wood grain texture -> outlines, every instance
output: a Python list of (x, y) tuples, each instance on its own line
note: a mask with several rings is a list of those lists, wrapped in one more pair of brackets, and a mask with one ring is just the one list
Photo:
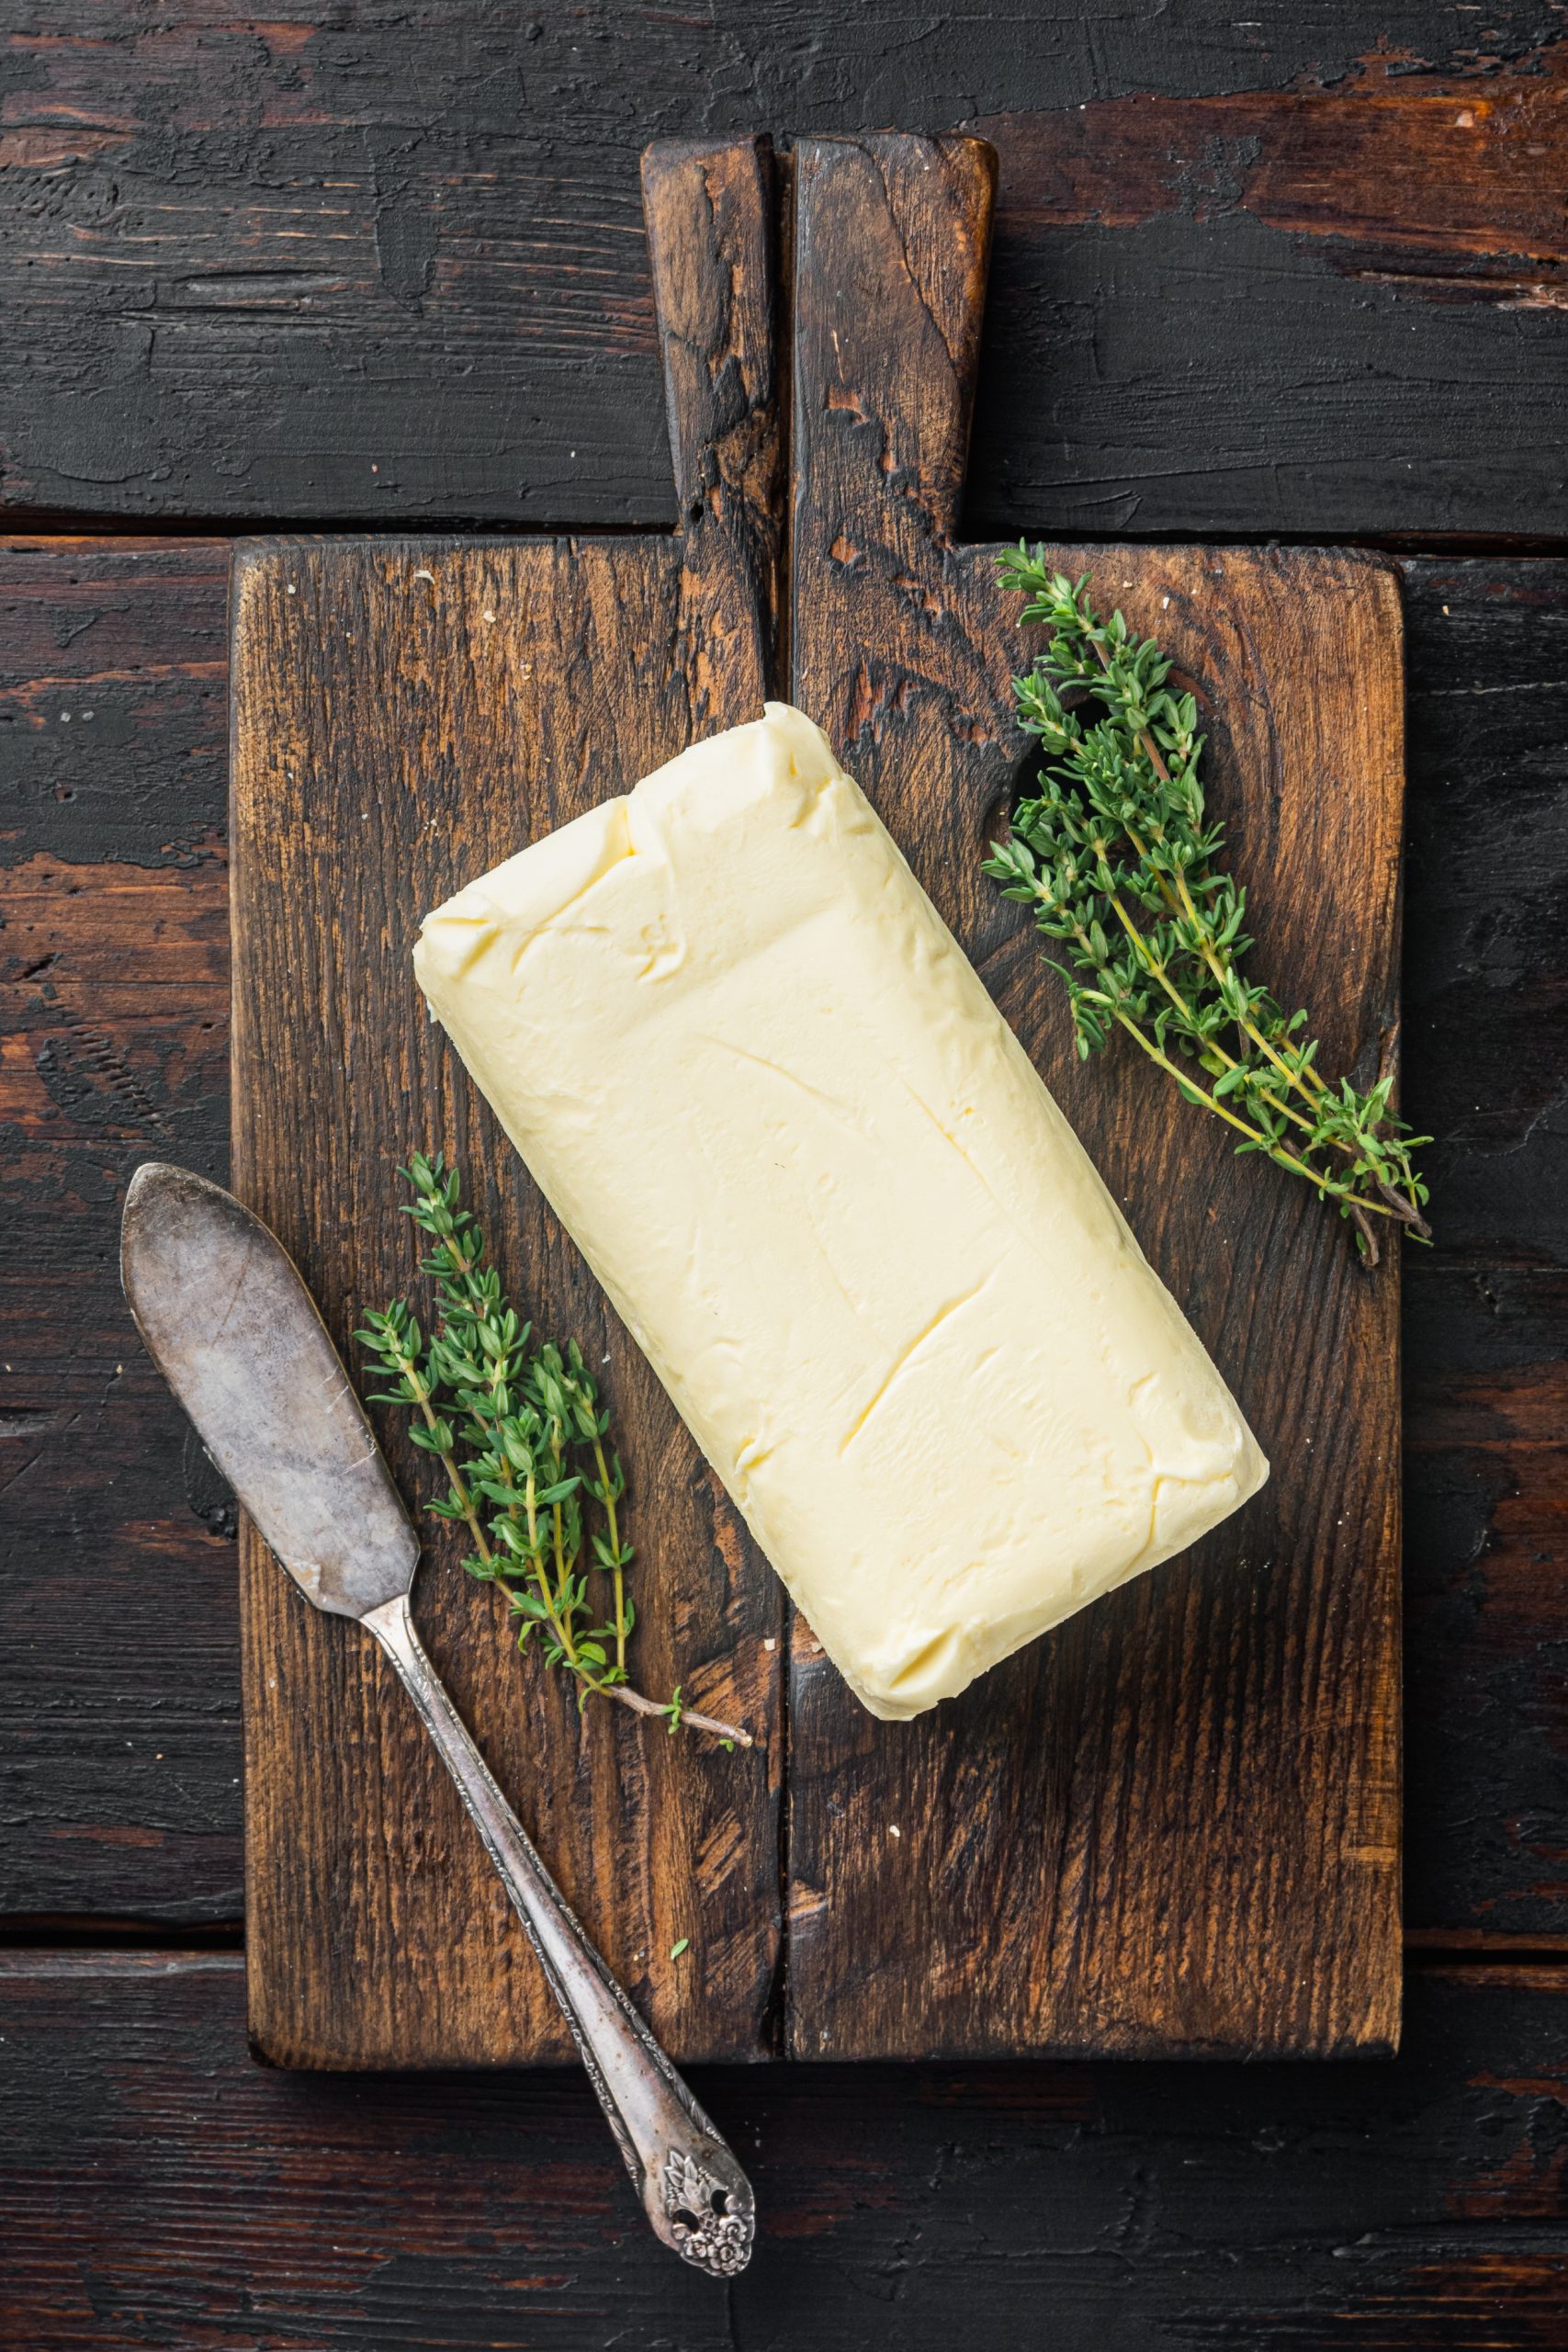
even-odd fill
[(1409, 1114), (1438, 1140), (1427, 1154), (1439, 1246), (1410, 1260), (1404, 1338), (1407, 1430), (1405, 1589), (1409, 1653), (1407, 1914), (1415, 1923), (1448, 1921), (1492, 1936), (1560, 1933), (1568, 1890), (1568, 566), (1427, 562), (1408, 568), (1411, 780), (1404, 1035)]
[[(0, 1911), (192, 1921), (238, 1918), (241, 1905), (238, 1649), (231, 1508), (180, 1417), (139, 1363), (114, 1270), (118, 1199), (138, 1159), (171, 1154), (225, 1178), (228, 1136), (225, 552), (208, 544), (13, 540), (0, 550), (0, 1182), (7, 1205), (0, 1362), (0, 1613), (10, 1670), (0, 1729)], [(1404, 561), (1410, 725), (1404, 1037), (1407, 1108), (1422, 1130), (1436, 1130), (1437, 1247), (1411, 1256), (1405, 1271), (1407, 1918), (1424, 1937), (1547, 1939), (1568, 1932), (1568, 1731), (1562, 1578), (1568, 1472), (1560, 1442), (1568, 1342), (1568, 575), (1552, 561)], [(167, 891), (145, 933), (119, 922), (130, 880)], [(129, 1062), (143, 1099), (139, 1114), (118, 1070)], [(79, 1476), (85, 1436), (98, 1469), (89, 1486)]]
[(1003, 160), (998, 255), (973, 492), (984, 533), (1562, 532), (1562, 22), (1555, 0), (1504, 0), (1484, 11), (1442, 0), (1320, 0), (1242, 21), (1220, 0), (1152, 10), (1057, 12), (1010, 4), (974, 17), (901, 0), (717, 0), (701, 11), (628, 9), (603, 0), (534, 13), (436, 0), (412, 16), (370, 1), (240, 19), (194, 0), (156, 19), (129, 0), (101, 0), (87, 27), (67, 0), (39, 0), (6, 32), (0, 179), (12, 330), (0, 355), (0, 503), (14, 514), (362, 522), (373, 526), (663, 525), (671, 517), (649, 263), (637, 209), (636, 151), (653, 137), (983, 127)]
[(1565, 61), (1561, 44), (1517, 62), (1495, 60), (1479, 79), (1474, 56), (1412, 72), (1413, 60), (1382, 50), (1332, 83), (1173, 98), (1147, 91), (1058, 112), (1000, 115), (968, 128), (1004, 141), (1017, 184), (1013, 225), (1134, 228), (1156, 216), (1188, 209), (1213, 220), (1239, 210), (1285, 234), (1332, 239), (1337, 270), (1358, 280), (1401, 277), (1435, 297), (1551, 307), (1568, 261), (1568, 223), (1552, 198), (1568, 165), (1568, 125), (1562, 104)]
[[(755, 683), (759, 660), (765, 691), (776, 686), (776, 630), (784, 526), (783, 430), (777, 322), (777, 197), (771, 145), (755, 140), (716, 150), (708, 142), (669, 141), (651, 145), (642, 158), (642, 189), (664, 364), (665, 402), (682, 554), (689, 663), (701, 698), (712, 708), (727, 698), (732, 668), (738, 693)], [(755, 615), (767, 616), (759, 649)], [(739, 612), (745, 641), (735, 636)]]
[[(1251, 25), (1213, 1), (1122, 14), (730, 0), (688, 13), (360, 6), (258, 19), (46, 1), (4, 36), (0, 130), (9, 328), (0, 361), (0, 509), (118, 515), (665, 524), (672, 513), (633, 156), (653, 131), (986, 120), (1004, 166), (968, 519), (986, 533), (1559, 532), (1563, 508), (1558, 185), (1561, 5), (1309, 0)], [(29, 2346), (510, 2345), (787, 2347), (1104, 2346), (1561, 2346), (1564, 2299), (1561, 1977), (1503, 1970), (1413, 1980), (1401, 2059), (1368, 2068), (766, 2069), (702, 2086), (755, 2167), (766, 2206), (759, 2263), (727, 2304), (669, 2271), (639, 2234), (587, 2093), (569, 2071), (520, 2081), (310, 2081), (248, 2066), (237, 1967), (19, 1957), (43, 1982), (0, 2002), (0, 2337)], [(119, 1190), (143, 1150), (225, 1171), (222, 565), (211, 550), (0, 548), (0, 1908), (178, 1919), (237, 1917), (238, 1725), (231, 1534), (175, 1413), (136, 1377), (112, 1269)], [(1568, 1936), (1568, 1634), (1562, 1620), (1568, 1170), (1568, 591), (1561, 563), (1405, 561), (1411, 729), (1404, 1040), (1408, 1108), (1437, 1127), (1438, 1249), (1405, 1275), (1408, 1912), (1418, 1937), (1472, 1948)]]
[[(580, 1721), (570, 1689), (512, 1655), (494, 1600), (457, 1571), (462, 1547), (434, 1529), (414, 1602), (437, 1666), (587, 1930), (677, 2058), (755, 2057), (766, 2049), (778, 1942), (779, 1595), (665, 1396), (541, 1203), (419, 1000), (409, 960), (421, 913), (492, 863), (635, 781), (701, 734), (756, 715), (766, 684), (779, 495), (771, 338), (773, 287), (766, 151), (750, 141), (649, 162), (649, 231), (683, 251), (660, 276), (671, 299), (670, 368), (686, 525), (675, 538), (264, 545), (241, 552), (234, 597), (234, 1182), (295, 1253), (340, 1340), (365, 1307), (408, 1287), (413, 1258), (394, 1169), (413, 1146), (456, 1149), (513, 1291), (541, 1329), (577, 1337), (603, 1374), (627, 1453), (640, 1619), (635, 1667), (644, 1687), (744, 1721), (759, 1746), (731, 1757), (608, 1709)], [(388, 1674), (355, 1628), (314, 1618), (250, 1536), (242, 1544), (247, 1735), (247, 1873), (253, 2032), (263, 2052), (291, 2065), (510, 2063), (567, 2054), (566, 2033), (502, 1890)], [(407, 1489), (428, 1489), (416, 1457), (388, 1430)]]
[(39, 1953), (0, 1959), (0, 2046), (7, 2122), (0, 2142), (0, 2337), (28, 2352), (575, 2352), (610, 2343), (624, 2352), (948, 2352), (955, 2343), (1017, 2352), (1232, 2347), (1242, 2352), (1560, 2352), (1568, 2281), (1568, 1985), (1561, 1970), (1416, 1973), (1402, 2057), (1365, 2067), (1049, 2065), (716, 2070), (699, 2086), (755, 2178), (761, 2227), (754, 2263), (724, 2296), (662, 2256), (638, 2218), (587, 2085), (565, 2069), (509, 2077), (307, 2079), (247, 2064), (239, 1959)]
[[(978, 535), (1040, 526), (1058, 534), (1288, 534), (1360, 538), (1371, 534), (1559, 530), (1568, 509), (1557, 420), (1568, 393), (1561, 317), (1568, 298), (1568, 230), (1556, 195), (1568, 167), (1568, 50), (1560, 21), (1539, 51), (1515, 60), (1451, 45), (1478, 18), (1460, 12), (1444, 40), (1387, 45), (1311, 84), (1168, 99), (1137, 84), (1084, 107), (983, 116), (968, 125), (998, 146), (1003, 191), (976, 451), (974, 523)], [(1463, 421), (1476, 372), (1501, 388), (1506, 408), (1532, 379), (1541, 405), (1471, 441)], [(1419, 458), (1403, 460), (1391, 437), (1418, 418)], [(1533, 479), (1541, 503), (1533, 524), (1513, 494)]]
[[(1010, 721), (1017, 601), (997, 587), (993, 549), (952, 544), (974, 370), (990, 190), (986, 151), (965, 141), (808, 141), (796, 152), (792, 639), (795, 699), (829, 731), (1022, 1039), (1235, 1390), (1275, 1467), (1265, 1493), (1190, 1555), (1118, 1593), (913, 1725), (865, 1718), (808, 1639), (794, 1645), (791, 1690), (789, 2044), (798, 2056), (970, 2054), (1010, 2049), (1320, 2053), (1390, 2047), (1398, 2018), (1398, 1258), (1368, 1281), (1337, 1224), (1285, 1172), (1235, 1162), (1222, 1134), (1120, 1056), (1086, 1072), (1074, 1064), (1058, 985), (1042, 970), (1030, 930), (980, 874), (980, 848), (1004, 815), (1022, 744)], [(1169, 648), (1203, 707), (1212, 791), (1239, 872), (1257, 878), (1258, 963), (1289, 1001), (1312, 1003), (1327, 1066), (1369, 1077), (1395, 1058), (1404, 729), (1399, 590), (1391, 567), (1359, 555), (1060, 548), (1055, 560)]]
[(141, 1158), (173, 1157), (220, 1176), (226, 1170), (229, 967), (225, 841), (228, 549), (213, 543), (12, 541), (0, 551), (0, 1647), (8, 1662), (0, 1723), (0, 1913), (118, 1915), (181, 1926), (235, 1917), (241, 1894), (238, 1650), (232, 1534), (224, 1492), (141, 1351), (118, 1291), (115, 1238), (124, 1184)]

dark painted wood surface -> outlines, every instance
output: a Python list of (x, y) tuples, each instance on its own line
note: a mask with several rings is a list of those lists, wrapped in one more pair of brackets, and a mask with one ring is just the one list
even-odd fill
[(1410, 788), (1405, 978), (1406, 1096), (1421, 1128), (1439, 1138), (1429, 1153), (1439, 1246), (1409, 1255), (1406, 1302), (1407, 1917), (1417, 1926), (1560, 1937), (1568, 1927), (1568, 566), (1468, 563), (1407, 568)]
[(1174, 9), (957, 12), (887, 0), (848, 10), (813, 0), (720, 0), (702, 11), (624, 9), (610, 0), (533, 12), (448, 0), (418, 11), (285, 6), (256, 20), (194, 5), (156, 18), (125, 0), (92, 11), (44, 0), (7, 25), (0, 152), (11, 300), (0, 377), (0, 498), (15, 514), (626, 526), (671, 518), (649, 270), (637, 207), (637, 153), (656, 135), (982, 127), (1003, 164), (996, 278), (972, 492), (980, 533), (1548, 532), (1563, 527), (1564, 31), (1554, 0), (1272, 4), (1247, 21), (1215, 0)]
[(988, 115), (974, 124), (1003, 155), (1003, 194), (976, 447), (975, 525), (1005, 534), (1042, 517), (1055, 528), (1130, 536), (1191, 531), (1339, 536), (1562, 530), (1568, 478), (1559, 424), (1568, 390), (1562, 310), (1568, 302), (1568, 223), (1555, 194), (1568, 176), (1568, 41), (1507, 53), (1519, 22), (1438, 8), (1416, 40), (1294, 85), (1164, 97), (1140, 79), (1088, 107)]
[(707, 2070), (697, 2086), (755, 2180), (761, 2224), (752, 2268), (726, 2291), (669, 2262), (641, 2224), (585, 2083), (569, 2069), (501, 2077), (311, 2079), (257, 2069), (246, 2060), (239, 1959), (37, 1953), (1, 1957), (0, 2336), (27, 2352), (385, 2352), (522, 2351), (940, 2352), (976, 2344), (991, 2352), (1167, 2352), (1171, 2345), (1258, 2352), (1497, 2352), (1499, 2346), (1561, 2351), (1568, 2278), (1568, 1971), (1483, 1970), (1414, 1976), (1404, 2052), (1393, 2064), (1329, 2067), (1042, 2065)]
[[(429, 1521), (414, 1607), (437, 1668), (586, 1930), (677, 2060), (758, 2057), (770, 2051), (779, 1947), (782, 1596), (649, 1367), (610, 1310), (420, 1000), (410, 962), (422, 915), (472, 877), (633, 783), (705, 734), (758, 715), (771, 669), (773, 561), (781, 523), (771, 156), (752, 141), (650, 157), (647, 178), (668, 343), (672, 446), (684, 521), (679, 535), (583, 540), (261, 542), (241, 552), (233, 587), (234, 1187), (285, 1241), (344, 1351), (366, 1309), (409, 1291), (418, 1261), (397, 1171), (415, 1148), (454, 1151), (511, 1294), (539, 1331), (578, 1340), (606, 1387), (628, 1473), (638, 1687), (742, 1724), (757, 1745), (731, 1753), (603, 1704), (580, 1716), (571, 1681), (517, 1657), (496, 1597), (461, 1574), (465, 1532)], [(502, 1888), (396, 1682), (363, 1633), (309, 1610), (247, 1526), (240, 1547), (246, 1735), (247, 1930), (253, 2033), (260, 2052), (290, 2066), (517, 2064), (570, 2052), (566, 2029)], [(407, 1493), (434, 1491), (395, 1413), (379, 1419)]]
[(132, 1168), (147, 1156), (177, 1159), (220, 1178), (228, 1160), (229, 951), (226, 873), (228, 548), (213, 542), (13, 543), (0, 554), (0, 1181), (6, 1224), (0, 1276), (0, 1645), (14, 1663), (0, 1712), (0, 1903), (8, 1913), (96, 1913), (185, 1923), (236, 1918), (241, 1897), (238, 1653), (232, 1508), (141, 1351), (118, 1292), (118, 1208)]
[[(1562, 539), (1562, 11), (1552, 0), (1228, 9), (952, 13), (792, 0), (641, 16), (593, 0), (566, 14), (362, 7), (248, 19), (49, 4), (5, 28), (0, 126), (8, 331), (0, 358), (0, 506), (112, 522), (666, 524), (674, 518), (634, 158), (658, 132), (988, 124), (1004, 168), (969, 516), (975, 533), (1427, 535), (1404, 571), (1412, 778), (1405, 974), (1407, 1101), (1436, 1125), (1439, 1248), (1406, 1275), (1407, 1883), (1414, 1940), (1568, 1952), (1568, 1626), (1564, 1626), (1564, 937), (1568, 933), (1568, 594), (1558, 564), (1442, 561), (1444, 533)], [(195, 2019), (177, 1968), (160, 2018), (73, 1980), (0, 2032), (0, 2075), (27, 2132), (4, 2192), (1, 2335), (46, 2352), (55, 2344), (836, 2343), (1145, 2344), (1558, 2346), (1564, 2303), (1562, 2030), (1519, 1965), (1413, 1982), (1404, 2054), (1393, 2069), (761, 2071), (704, 2085), (727, 2123), (756, 2114), (755, 2166), (781, 2224), (730, 2305), (691, 2304), (627, 2224), (606, 2256), (597, 2225), (619, 2190), (585, 2094), (572, 2079), (342, 2085), (256, 2075), (241, 2056), (238, 1981)], [(0, 552), (0, 1905), (17, 1917), (237, 1922), (239, 1752), (232, 1524), (164, 1400), (138, 1387), (111, 1268), (118, 1193), (137, 1157), (171, 1148), (221, 1175), (227, 1155), (222, 566), (209, 548)]]
[[(180, 1156), (221, 1179), (228, 1171), (223, 564), (212, 547), (12, 543), (1, 557), (0, 967), (7, 1040), (0, 1069), (0, 1175), (11, 1217), (0, 1373), (0, 1600), (10, 1677), (0, 1732), (5, 1912), (238, 1920), (240, 1897), (238, 1665), (232, 1517), (157, 1384), (141, 1373), (114, 1272), (119, 1196), (141, 1157)], [(1406, 1918), (1424, 1934), (1568, 1938), (1568, 1626), (1562, 1569), (1568, 1497), (1568, 578), (1556, 562), (1485, 560), (1404, 563), (1410, 775), (1405, 963), (1406, 1095), (1412, 1116), (1444, 1137), (1435, 1152), (1437, 1248), (1406, 1257)], [(152, 928), (106, 965), (106, 916), (133, 891), (157, 894)]]

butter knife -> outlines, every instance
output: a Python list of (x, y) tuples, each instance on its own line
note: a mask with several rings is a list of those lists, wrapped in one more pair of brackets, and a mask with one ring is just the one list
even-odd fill
[(754, 2233), (754, 2194), (739, 2163), (591, 1944), (487, 1768), (415, 1633), (409, 1600), (421, 1545), (331, 1337), (299, 1272), (272, 1232), (233, 1196), (193, 1171), (147, 1162), (132, 1177), (122, 1218), (121, 1271), (125, 1295), (143, 1342), (270, 1548), (313, 1607), (359, 1622), (381, 1645), (455, 1781), (557, 1997), (655, 2234), (690, 2264), (716, 2277), (734, 2276), (749, 2262)]

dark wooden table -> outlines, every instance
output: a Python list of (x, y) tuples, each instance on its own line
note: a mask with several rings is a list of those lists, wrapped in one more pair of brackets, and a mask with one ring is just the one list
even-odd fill
[[(1568, 2346), (1568, 25), (1556, 0), (1068, 11), (716, 0), (698, 11), (468, 2), (238, 19), (197, 7), (38, 2), (6, 41), (0, 145), (7, 331), (0, 347), (0, 2341), (20, 2352), (141, 2346), (336, 2352), (336, 2347)], [(976, 534), (1354, 540), (1399, 556), (1410, 632), (1407, 1102), (1432, 1153), (1438, 1248), (1411, 1254), (1406, 1314), (1407, 2016), (1402, 2055), (1386, 2064), (1223, 2067), (760, 2068), (707, 2078), (702, 2088), (751, 2166), (766, 2220), (756, 2263), (728, 2296), (663, 2257), (646, 2237), (583, 2083), (569, 2073), (444, 2080), (302, 2078), (254, 2066), (243, 2047), (232, 1508), (143, 1362), (119, 1303), (114, 1261), (118, 1200), (149, 1154), (227, 1169), (226, 537), (276, 525), (654, 526), (671, 521), (637, 152), (660, 134), (979, 128), (1001, 154), (1001, 205), (970, 503)]]

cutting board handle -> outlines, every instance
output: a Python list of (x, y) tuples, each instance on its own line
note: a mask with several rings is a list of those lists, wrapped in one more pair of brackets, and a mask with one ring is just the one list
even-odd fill
[(663, 365), (668, 424), (679, 512), (679, 530), (704, 543), (701, 564), (728, 552), (770, 614), (776, 610), (784, 503), (778, 350), (777, 207), (772, 142), (761, 134), (721, 144), (679, 140), (655, 141), (641, 156), (642, 191)]
[(886, 135), (803, 140), (795, 151), (794, 360), (796, 528), (841, 519), (845, 547), (856, 545), (855, 510), (908, 501), (933, 539), (943, 545), (956, 537), (976, 379), (997, 179), (996, 151), (979, 139)]

